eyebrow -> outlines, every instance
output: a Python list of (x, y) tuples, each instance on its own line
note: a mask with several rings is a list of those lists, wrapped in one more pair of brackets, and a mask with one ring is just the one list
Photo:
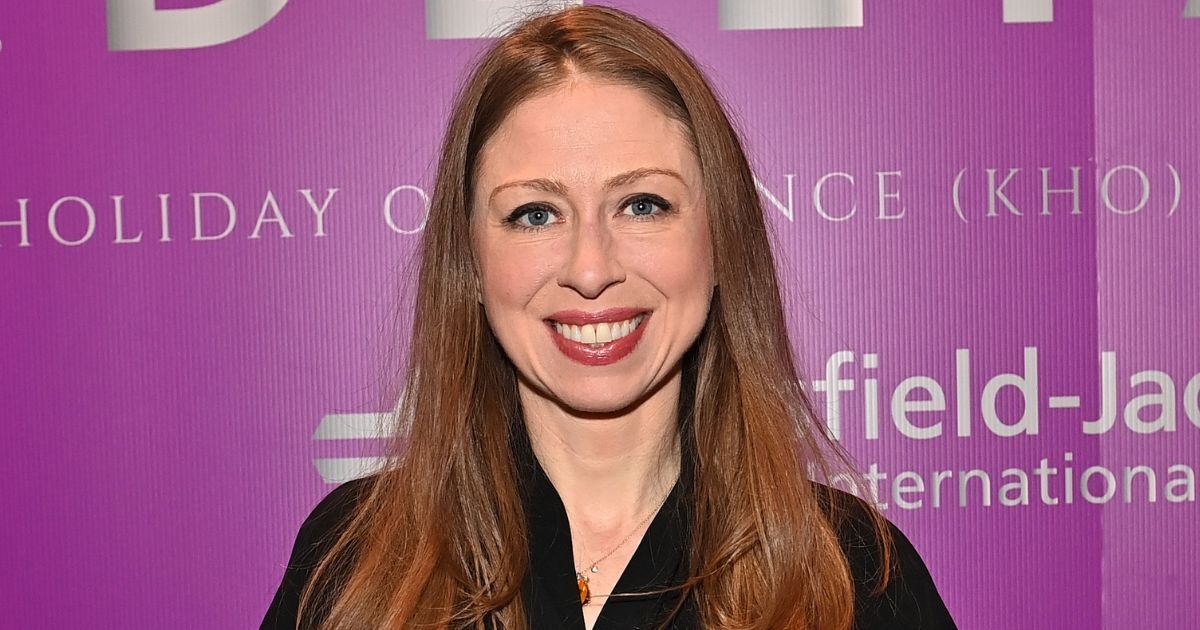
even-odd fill
[[(493, 202), (496, 195), (506, 189), (516, 187), (527, 187), (564, 197), (568, 195), (566, 185), (557, 180), (543, 178), (527, 179), (504, 183), (493, 189), (489, 196), (489, 205)], [(684, 178), (677, 172), (671, 169), (655, 167), (644, 167), (625, 172), (609, 178), (604, 184), (604, 190), (610, 190), (628, 184), (651, 175), (664, 175), (673, 177), (686, 185)]]

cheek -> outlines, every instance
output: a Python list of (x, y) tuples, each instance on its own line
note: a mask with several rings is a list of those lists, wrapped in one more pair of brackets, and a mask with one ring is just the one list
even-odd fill
[(521, 302), (521, 298), (526, 293), (525, 280), (521, 274), (510, 267), (492, 267), (484, 272), (482, 289), (486, 301), (495, 306), (505, 308)]
[(492, 316), (525, 308), (545, 283), (549, 273), (545, 260), (534, 252), (524, 248), (507, 245), (497, 244), (492, 247), (483, 247), (480, 257), (481, 276), (480, 280), (485, 306)]
[(706, 230), (691, 230), (680, 234), (670, 243), (658, 242), (649, 247), (642, 248), (640, 265), (647, 277), (669, 297), (695, 297), (700, 300), (711, 292), (713, 274), (711, 244)]

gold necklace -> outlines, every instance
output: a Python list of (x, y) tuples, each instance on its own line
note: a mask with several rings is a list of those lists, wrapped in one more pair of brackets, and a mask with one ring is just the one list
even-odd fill
[(619, 542), (612, 549), (589, 564), (586, 572), (577, 568), (576, 573), (581, 605), (587, 605), (592, 597), (590, 590), (588, 572), (597, 574), (600, 570), (597, 565), (613, 554), (627, 542), (661, 509), (670, 493), (670, 487), (666, 492), (655, 508), (651, 511)]

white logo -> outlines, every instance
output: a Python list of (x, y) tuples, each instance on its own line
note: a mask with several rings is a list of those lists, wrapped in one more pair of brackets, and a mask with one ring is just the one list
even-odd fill
[[(863, 0), (719, 0), (719, 28), (729, 30), (784, 29), (859, 27), (864, 26), (863, 9)], [(1049, 23), (1054, 21), (1054, 9), (1053, 0), (1002, 0), (1003, 22), (1012, 24), (1029, 23)], [(1200, 17), (1200, 0), (1189, 0), (1183, 12), (1184, 17), (1193, 18)]]
[(784, 29), (854, 27), (863, 27), (863, 0), (730, 0), (721, 0), (719, 4), (719, 28), (729, 30)]
[[(319, 441), (364, 440), (376, 440), (387, 439), (394, 433), (395, 427), (394, 415), (386, 413), (358, 413), (356, 414), (332, 414), (324, 416), (313, 435), (313, 439)], [(314, 458), (313, 465), (326, 483), (337, 484), (367, 476), (382, 469), (387, 461), (385, 457), (373, 456), (362, 456), (358, 457), (322, 457)]]
[(552, 10), (582, 4), (582, 0), (426, 0), (426, 31), (428, 39), (466, 39), (496, 37), (502, 35), (505, 27), (514, 23), (531, 9), (541, 9)]
[(156, 9), (154, 0), (107, 0), (109, 50), (152, 50), (197, 48), (217, 45), (243, 37), (262, 27), (283, 9), (288, 0), (220, 0), (216, 3), (200, 7), (179, 9)]
[(1003, 0), (1003, 22), (1008, 23), (1041, 23), (1054, 21), (1053, 0)]

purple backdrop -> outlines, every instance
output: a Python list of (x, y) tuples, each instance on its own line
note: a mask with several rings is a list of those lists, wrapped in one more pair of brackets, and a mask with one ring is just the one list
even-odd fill
[[(1200, 618), (1195, 468), (1200, 464), (1200, 337), (1196, 323), (1200, 232), (1199, 72), (1200, 1), (901, 0), (863, 4), (854, 0), (657, 2), (618, 2), (662, 25), (704, 64), (742, 127), (771, 218), (806, 380), (888, 510), (924, 554), (950, 608), (963, 628), (1185, 628)], [(235, 628), (256, 626), (280, 577), (297, 525), (333, 482), (368, 465), (384, 359), (401, 348), (407, 315), (391, 320), (419, 232), (442, 124), (461, 71), (484, 45), (481, 1), (364, 3), (222, 0), (131, 1), (106, 13), (105, 3), (7, 3), (0, 13), (0, 382), (3, 413), (0, 626), (16, 628)], [(239, 17), (214, 13), (237, 4), (259, 6), (262, 24), (235, 32)], [(228, 43), (191, 41), (224, 30)]]

